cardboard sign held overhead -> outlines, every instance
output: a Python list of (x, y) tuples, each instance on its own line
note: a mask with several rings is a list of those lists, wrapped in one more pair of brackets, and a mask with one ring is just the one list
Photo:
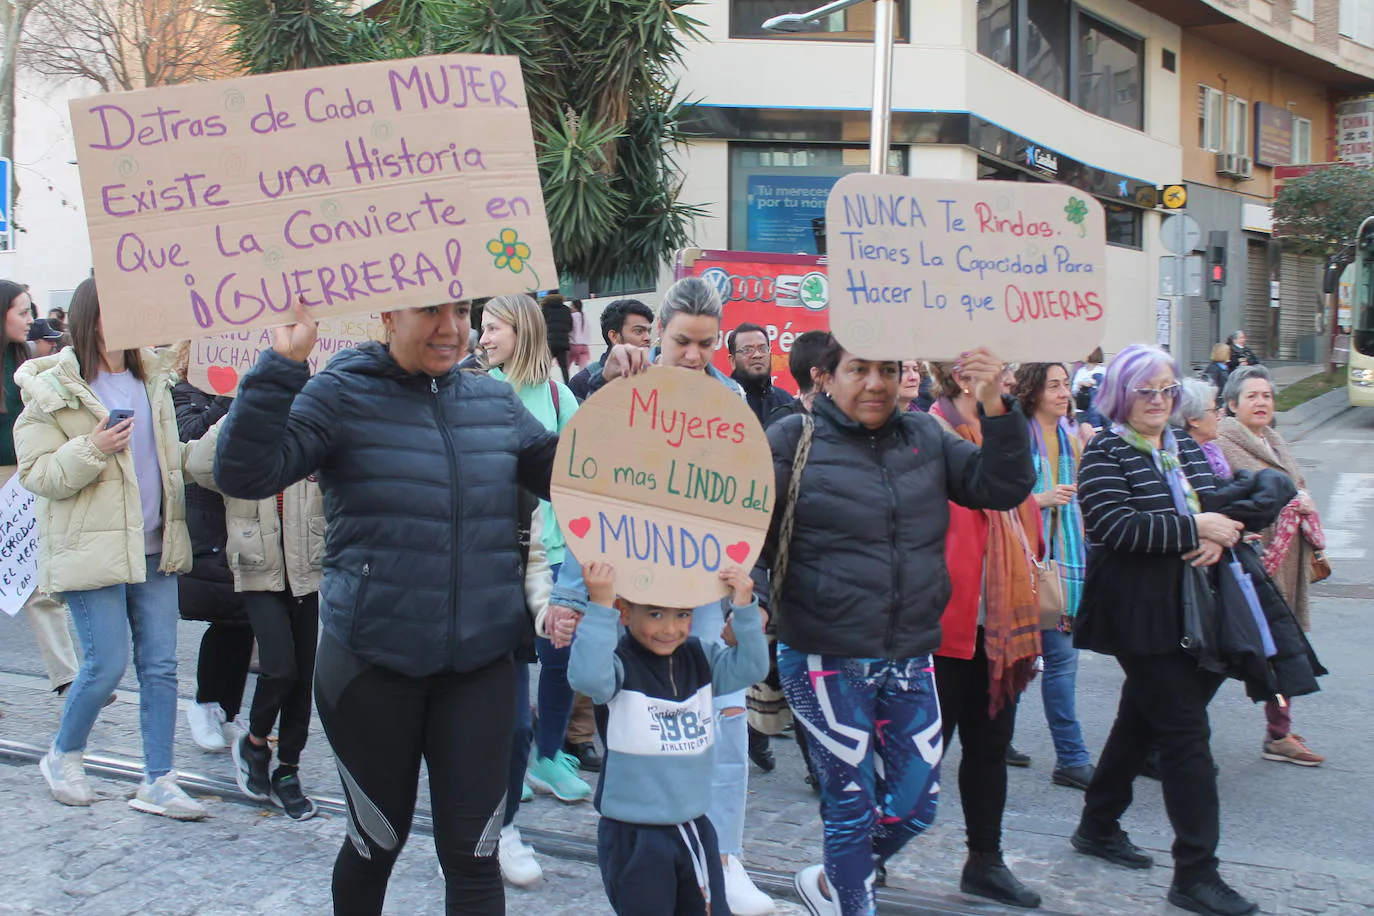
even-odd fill
[(614, 381), (584, 403), (561, 433), (552, 484), (552, 501), (572, 554), (582, 563), (603, 559), (616, 567), (616, 593), (634, 602), (670, 607), (696, 607), (725, 596), (727, 589), (717, 576), (720, 569), (737, 564), (750, 569), (761, 550), (769, 526), (775, 493), (770, 449), (759, 422), (743, 400), (704, 372), (660, 367), (635, 376)]
[(557, 283), (519, 61), (509, 56), (450, 55), (292, 72), (83, 98), (70, 104), (107, 344), (118, 349), (285, 323), (295, 298), (302, 297), (318, 317), (368, 313), (548, 287)]
[[(236, 396), (240, 379), (257, 361), (262, 352), (272, 347), (272, 329), (252, 329), (192, 341), (187, 379), (195, 387), (209, 394)], [(385, 340), (385, 330), (378, 316), (359, 316), (352, 318), (327, 319), (319, 322), (317, 340), (308, 361), (312, 374), (323, 368), (332, 356), (370, 340)]]
[(1101, 343), (1105, 324), (1105, 227), (1102, 206), (1089, 194), (1066, 185), (989, 181), (961, 181), (853, 174), (840, 178), (827, 201), (827, 241), (829, 262), (831, 330), (848, 351), (869, 359), (895, 360), (918, 358), (948, 360), (973, 347), (986, 346), (1005, 361), (1080, 360)]

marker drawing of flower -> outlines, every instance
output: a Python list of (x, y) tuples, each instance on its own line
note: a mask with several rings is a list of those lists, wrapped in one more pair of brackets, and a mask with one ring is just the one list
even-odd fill
[(1087, 205), (1083, 200), (1075, 196), (1070, 198), (1064, 209), (1069, 222), (1077, 225), (1081, 236), (1086, 236), (1085, 220), (1088, 213)]
[(531, 249), (526, 243), (519, 241), (516, 229), (507, 228), (500, 231), (499, 238), (489, 240), (487, 247), (488, 252), (493, 255), (496, 269), (508, 269), (515, 273), (522, 273), (531, 255)]

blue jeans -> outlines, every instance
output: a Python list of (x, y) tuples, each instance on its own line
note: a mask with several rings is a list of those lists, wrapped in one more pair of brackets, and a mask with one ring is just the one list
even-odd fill
[(1089, 765), (1092, 759), (1084, 741), (1081, 727), (1076, 715), (1075, 697), (1078, 651), (1073, 646), (1071, 634), (1054, 629), (1041, 630), (1044, 669), (1041, 679), (1042, 697), (1045, 715), (1056, 751), (1057, 766), (1067, 768)]
[[(555, 648), (550, 639), (536, 638), (536, 651), (540, 664), (540, 673), (537, 690), (538, 721), (535, 736), (535, 749), (539, 758), (553, 758), (563, 747), (574, 703), (574, 693), (568, 682), (567, 673), (571, 647)], [(551, 577), (556, 582), (562, 563), (550, 566)]]
[[(713, 705), (718, 717), (717, 741), (714, 750), (710, 802), (706, 812), (716, 833), (720, 854), (742, 857), (745, 815), (748, 792), (748, 741), (745, 690), (732, 693), (715, 695)], [(725, 623), (723, 606), (719, 601), (695, 608), (690, 633), (705, 643), (724, 645), (721, 635)], [(721, 711), (732, 708), (740, 710), (736, 715), (726, 716)]]
[(128, 667), (131, 632), (133, 656), (140, 688), (140, 724), (147, 780), (152, 781), (172, 770), (177, 700), (177, 661), (178, 577), (159, 573), (160, 553), (146, 556), (146, 582), (138, 584), (122, 584), (84, 591), (71, 591), (64, 593), (83, 652), (79, 673), (70, 686), (54, 746), (58, 752), (84, 751), (92, 728), (106, 700), (111, 696)]
[(799, 726), (806, 729), (811, 758), (820, 788), (825, 872), (842, 916), (873, 916), (877, 913), (873, 881), (875, 866), (886, 862), (910, 840), (930, 826), (936, 814), (940, 763), (943, 753), (942, 718), (930, 656), (895, 659), (853, 658), (802, 653), (780, 642), (777, 646), (778, 669), (783, 690)]
[(531, 747), (532, 727), (529, 685), (529, 664), (518, 663), (514, 664), (516, 685), (516, 698), (515, 719), (509, 763), (507, 795), (503, 817), (503, 826), (511, 826), (519, 807)]

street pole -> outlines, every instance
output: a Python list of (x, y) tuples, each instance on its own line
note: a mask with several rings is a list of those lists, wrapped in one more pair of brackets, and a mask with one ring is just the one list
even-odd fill
[(891, 94), (893, 49), (895, 37), (895, 24), (896, 0), (875, 0), (873, 86), (870, 137), (870, 173), (877, 175), (886, 174), (891, 132)]
[[(885, 174), (890, 140), (892, 64), (897, 0), (870, 0), (875, 3), (874, 32), (873, 95), (871, 106), (870, 145), (870, 174)], [(837, 0), (805, 13), (796, 14), (790, 13), (770, 18), (762, 23), (762, 29), (789, 33), (815, 30), (823, 18), (869, 0)]]

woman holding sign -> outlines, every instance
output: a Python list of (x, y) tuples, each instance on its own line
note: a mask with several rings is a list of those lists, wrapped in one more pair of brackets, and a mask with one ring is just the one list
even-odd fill
[(16, 376), (28, 404), (14, 427), (20, 480), (38, 499), (40, 589), (61, 593), (69, 606), (83, 650), (82, 666), (68, 693), (58, 733), (39, 766), (56, 799), (66, 805), (89, 806), (94, 798), (83, 770), (83, 753), (96, 717), (126, 671), (131, 633), (140, 690), (140, 719), (146, 775), (130, 805), (137, 810), (181, 820), (205, 818), (206, 809), (180, 789), (172, 765), (177, 702), (176, 657), (178, 590), (176, 575), (192, 569), (192, 547), (185, 519), (184, 470), (189, 447), (179, 441), (172, 394), (173, 374), (153, 350), (106, 350), (95, 281), (88, 278), (75, 289), (70, 311), (73, 346), (56, 355), (27, 361)]
[[(708, 815), (716, 832), (725, 876), (726, 898), (734, 916), (764, 916), (775, 911), (772, 900), (754, 885), (742, 863), (748, 772), (748, 737), (744, 690), (713, 697), (719, 725)], [(743, 389), (711, 365), (712, 356), (718, 345), (723, 307), (716, 289), (699, 278), (691, 277), (677, 281), (665, 294), (658, 318), (660, 345), (652, 360), (658, 365), (706, 372), (744, 400)], [(585, 608), (586, 594), (579, 565), (568, 554), (552, 598), (554, 621), (548, 625), (553, 630), (558, 620), (565, 621), (564, 639), (570, 638), (573, 621), (560, 610)], [(624, 372), (627, 367), (642, 368), (647, 365), (641, 349), (624, 344), (614, 347), (608, 355), (603, 374), (591, 383), (593, 393)], [(725, 622), (719, 601), (694, 609), (692, 634), (708, 644), (724, 644), (721, 635)]]
[(312, 379), (307, 362), (318, 334), (315, 323), (299, 303), (293, 325), (276, 330), (274, 346), (245, 377), (220, 433), (214, 475), (220, 490), (239, 499), (266, 499), (313, 472), (324, 495), (327, 529), (319, 603), (323, 630), (316, 662), (317, 709), (336, 757), (349, 805), (349, 832), (333, 868), (335, 916), (379, 916), (390, 874), (411, 827), (422, 759), (427, 764), (436, 849), (445, 875), (448, 916), (505, 913), (504, 892), (496, 853), (515, 717), (516, 669), (511, 656), (529, 634), (517, 533), (518, 487), (547, 498), (557, 439), (523, 405), (508, 385), (458, 368), (470, 330), (470, 305), (459, 302), (382, 313), (388, 343), (370, 342), (338, 354)]
[(950, 502), (975, 510), (1006, 510), (1024, 502), (1034, 483), (1026, 422), (1014, 400), (1000, 395), (1001, 362), (983, 348), (962, 355), (959, 371), (976, 392), (982, 412), (983, 448), (946, 434), (930, 415), (897, 410), (902, 364), (862, 359), (831, 340), (820, 362), (825, 394), (816, 398), (810, 417), (790, 417), (769, 427), (779, 499), (765, 555), (771, 558), (772, 611), (778, 632), (778, 667), (790, 707), (808, 734), (812, 764), (820, 783), (825, 862), (797, 873), (796, 888), (813, 915), (873, 916), (875, 873), (911, 839), (925, 830), (935, 817), (942, 725), (932, 654), (941, 644), (941, 617), (951, 593), (945, 566), (945, 536), (950, 524)]

